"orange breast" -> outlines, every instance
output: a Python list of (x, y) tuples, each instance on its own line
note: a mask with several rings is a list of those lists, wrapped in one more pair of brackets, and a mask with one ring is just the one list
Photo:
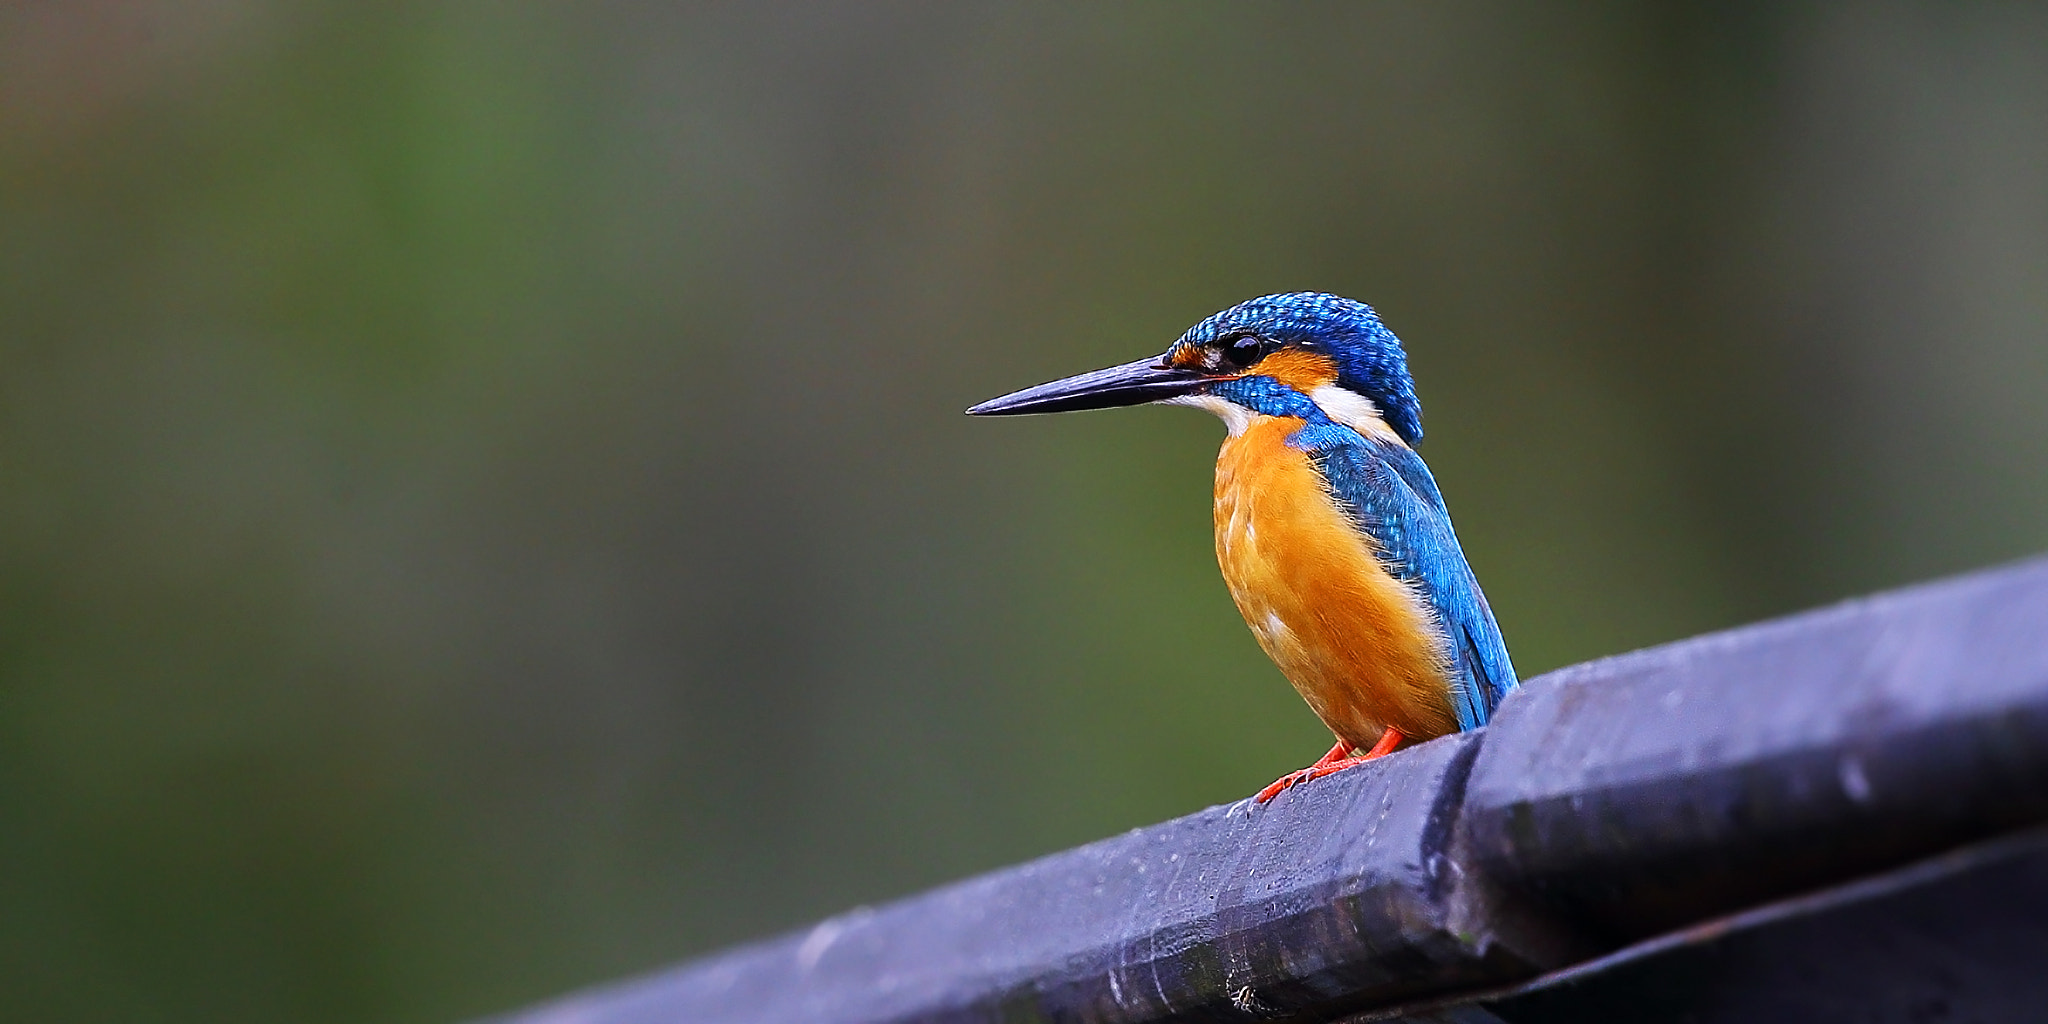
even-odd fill
[(1259, 417), (1224, 444), (1217, 466), (1214, 510), (1218, 561), (1234, 601), (1263, 648), (1336, 737), (1356, 747), (1369, 747), (1389, 725), (1411, 738), (1425, 739), (1457, 731), (1450, 703), (1445, 653), (1433, 615), (1413, 589), (1384, 571), (1368, 538), (1351, 525), (1315, 470), (1307, 454), (1288, 447), (1284, 439), (1303, 424), (1298, 418)]

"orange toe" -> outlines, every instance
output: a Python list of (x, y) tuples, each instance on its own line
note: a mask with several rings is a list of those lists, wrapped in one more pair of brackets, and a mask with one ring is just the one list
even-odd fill
[(1309, 769), (1301, 769), (1281, 777), (1261, 790), (1255, 797), (1255, 802), (1262, 804), (1268, 802), (1281, 792), (1306, 779)]
[(1404, 734), (1389, 726), (1372, 748), (1361, 754), (1352, 754), (1347, 744), (1341, 741), (1311, 766), (1284, 775), (1260, 791), (1254, 798), (1257, 803), (1264, 804), (1285, 790), (1304, 782), (1323, 777), (1386, 755), (1394, 751), (1405, 739)]
[(1361, 756), (1360, 760), (1369, 760), (1384, 756), (1394, 751), (1405, 739), (1404, 735), (1398, 730), (1392, 727), (1387, 727), (1380, 738), (1371, 749)]

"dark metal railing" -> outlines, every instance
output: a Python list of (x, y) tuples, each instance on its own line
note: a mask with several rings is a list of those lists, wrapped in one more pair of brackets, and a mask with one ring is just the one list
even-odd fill
[(1409, 1021), (2048, 1021), (2048, 659), (2048, 560), (2037, 560), (1552, 672), (1512, 693), (1485, 730), (1435, 741), (1295, 790), (1268, 805), (1219, 807), (1024, 864), (510, 1016), (521, 1023), (1398, 1020)]

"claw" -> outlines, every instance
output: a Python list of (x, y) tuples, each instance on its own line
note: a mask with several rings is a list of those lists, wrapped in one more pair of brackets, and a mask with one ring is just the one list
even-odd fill
[(1388, 726), (1374, 746), (1363, 754), (1352, 754), (1348, 745), (1340, 740), (1328, 753), (1310, 766), (1284, 775), (1260, 791), (1253, 799), (1260, 804), (1268, 802), (1281, 792), (1301, 783), (1328, 775), (1389, 754), (1401, 744), (1405, 737), (1396, 729)]

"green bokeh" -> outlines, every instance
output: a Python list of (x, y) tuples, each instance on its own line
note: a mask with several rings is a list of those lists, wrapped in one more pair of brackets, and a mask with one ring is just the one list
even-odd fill
[(194, 5), (15, 4), (0, 14), (0, 991), (19, 1018), (91, 1021), (440, 1021), (488, 1013), (1242, 795), (1318, 754), (1328, 740), (1239, 624), (1213, 568), (1207, 500), (1217, 425), (1183, 409), (982, 423), (959, 410), (1010, 388), (1154, 351), (1212, 310), (1269, 290), (1324, 288), (1372, 301), (1409, 343), (1428, 415), (1426, 449), (1524, 674), (2048, 548), (2048, 17), (2025, 5), (1761, 6), (693, 6), (226, 2)]

